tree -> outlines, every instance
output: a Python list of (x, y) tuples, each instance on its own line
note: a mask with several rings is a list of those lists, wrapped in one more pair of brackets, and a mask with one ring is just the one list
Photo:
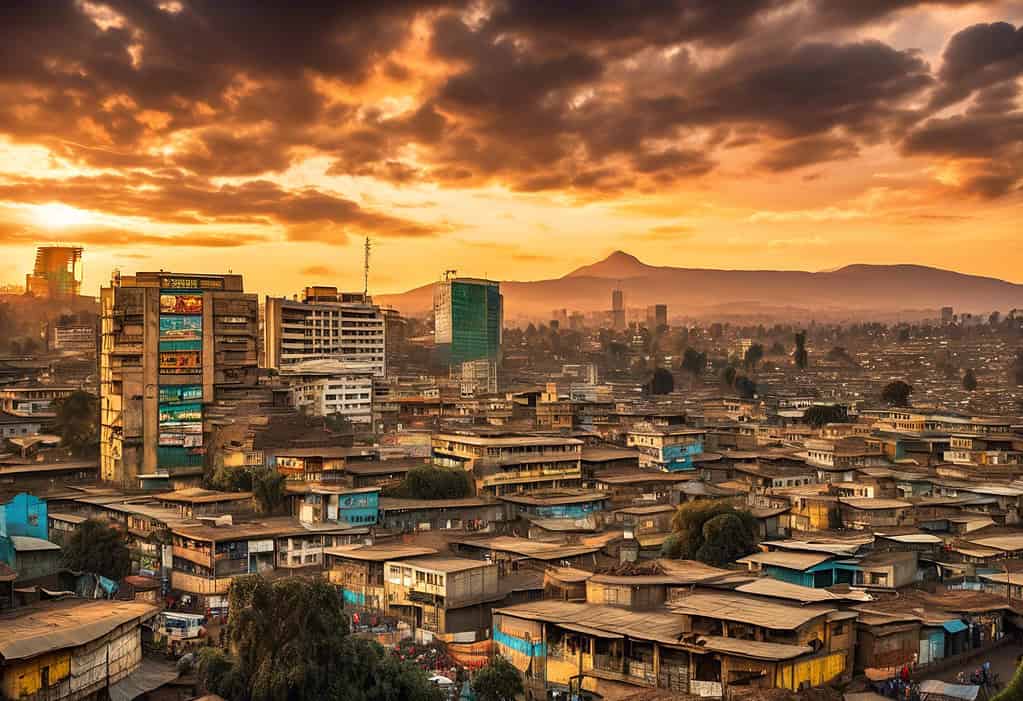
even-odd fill
[(899, 406), (901, 407), (908, 406), (909, 397), (913, 389), (912, 386), (901, 380), (896, 380), (888, 384), (883, 388), (881, 396), (882, 400), (892, 406)]
[(795, 349), (793, 353), (793, 358), (796, 365), (799, 369), (805, 369), (808, 365), (808, 353), (805, 347), (806, 335), (806, 331), (800, 331), (795, 334)]
[(703, 542), (696, 552), (696, 559), (712, 565), (726, 565), (752, 552), (755, 548), (756, 542), (755, 533), (737, 513), (722, 513), (707, 520), (702, 527)]
[(471, 496), (473, 492), (473, 485), (468, 473), (463, 469), (441, 467), (430, 465), (423, 465), (410, 469), (401, 485), (385, 490), (384, 495), (389, 497), (427, 499), (455, 499)]
[(490, 663), (478, 671), (471, 682), (471, 686), (479, 701), (513, 701), (516, 697), (524, 692), (521, 676), (516, 668), (502, 656), (498, 655), (492, 659)]
[(1010, 370), (1011, 380), (1016, 386), (1023, 386), (1023, 350), (1018, 350)]
[(1023, 700), (1023, 656), (1019, 656), (1016, 661), (1017, 665), (1016, 671), (1012, 678), (1008, 683), (1001, 691), (991, 698), (991, 701), (1019, 701)]
[(286, 494), (285, 485), (285, 476), (272, 468), (262, 468), (253, 471), (251, 475), (252, 490), (262, 512), (266, 514), (274, 514), (279, 512), (284, 504)]
[(337, 701), (441, 701), (440, 689), (428, 681), (425, 672), (388, 654), (377, 643), (352, 637), (338, 597), (332, 586), (323, 580), (291, 578), (271, 582), (258, 575), (235, 578), (229, 593), (230, 654), (209, 647), (200, 654), (199, 680), (207, 690), (234, 701), (296, 701), (304, 699), (325, 699)]
[(969, 392), (972, 392), (976, 390), (978, 385), (974, 370), (972, 369), (967, 369), (962, 378), (962, 385), (965, 390)]
[(664, 368), (656, 368), (647, 386), (650, 394), (657, 395), (661, 395), (670, 394), (674, 389), (674, 379), (670, 371)]
[(64, 446), (68, 448), (76, 455), (82, 457), (95, 454), (98, 450), (99, 438), (99, 398), (87, 391), (77, 390), (67, 396), (54, 402), (55, 414), (54, 424)]
[(744, 362), (748, 370), (749, 369), (755, 371), (757, 363), (764, 357), (764, 347), (760, 344), (752, 344), (746, 351), (744, 357)]
[(736, 378), (736, 369), (730, 365), (722, 369), (721, 378), (722, 385), (727, 388), (733, 388)]
[(697, 559), (710, 564), (724, 564), (754, 551), (756, 540), (756, 522), (750, 511), (740, 510), (728, 502), (715, 500), (698, 500), (680, 506), (673, 518), (672, 524), (673, 532), (662, 547), (662, 554), (667, 557), (686, 559)]
[(131, 554), (124, 541), (123, 534), (104, 521), (94, 519), (90, 519), (81, 523), (68, 539), (63, 548), (63, 556), (64, 566), (70, 570), (98, 574), (113, 580), (119, 580), (129, 574), (131, 569)]
[(816, 404), (807, 408), (804, 412), (803, 417), (803, 421), (811, 426), (818, 428), (830, 423), (838, 423), (846, 421), (848, 417), (846, 407), (839, 405)]
[(734, 386), (737, 393), (741, 398), (748, 399), (753, 399), (757, 393), (757, 387), (756, 383), (746, 376), (744, 375), (736, 378), (735, 381)]
[(707, 361), (706, 353), (697, 351), (692, 348), (687, 347), (684, 352), (681, 368), (695, 378), (703, 373), (706, 369)]

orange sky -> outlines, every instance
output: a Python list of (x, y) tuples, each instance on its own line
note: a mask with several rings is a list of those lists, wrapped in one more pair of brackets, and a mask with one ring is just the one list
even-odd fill
[(373, 237), (372, 291), (400, 291), (437, 279), (445, 269), (504, 280), (555, 277), (621, 248), (654, 265), (822, 270), (850, 263), (920, 263), (1023, 282), (1023, 241), (1019, 225), (1023, 187), (1023, 117), (1019, 96), (1023, 66), (1023, 2), (756, 0), (735, 11), (727, 2), (463, 2), (441, 0), (347, 3), (343, 9), (247, 9), (245, 2), (69, 2), (61, 7), (29, 3), (0, 12), (0, 282), (22, 283), (38, 241), (84, 244), (85, 291), (94, 294), (115, 268), (244, 273), (248, 290), (286, 295), (311, 282), (360, 288), (363, 235)]

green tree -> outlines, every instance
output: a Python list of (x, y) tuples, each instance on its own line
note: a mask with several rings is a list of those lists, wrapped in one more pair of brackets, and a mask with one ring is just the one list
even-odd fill
[(306, 699), (321, 699), (333, 701), (441, 701), (440, 689), (429, 682), (425, 672), (388, 654), (378, 644), (352, 637), (336, 593), (330, 584), (321, 580), (290, 578), (271, 582), (258, 575), (236, 578), (229, 593), (229, 654), (209, 647), (200, 654), (199, 681), (207, 690), (234, 701), (298, 701)]
[(286, 493), (285, 485), (286, 481), (285, 476), (272, 468), (262, 468), (253, 471), (251, 475), (252, 491), (262, 512), (266, 514), (275, 514), (280, 512), (284, 504)]
[(991, 698), (991, 701), (1023, 701), (1023, 654), (1017, 658), (1017, 670), (1012, 678), (1001, 691)]
[[(712, 564), (724, 564), (753, 551), (756, 543), (756, 521), (749, 511), (738, 509), (729, 502), (717, 500), (698, 500), (680, 506), (673, 518), (672, 525), (673, 531), (662, 547), (662, 554), (667, 557), (686, 559), (696, 559)], [(732, 518), (717, 518), (725, 515)], [(727, 560), (718, 559), (727, 556)]]
[(888, 384), (883, 388), (881, 396), (883, 401), (892, 406), (904, 407), (909, 405), (909, 397), (913, 390), (912, 386), (901, 380), (896, 380)]
[(465, 470), (428, 465), (421, 465), (410, 470), (403, 481), (398, 486), (385, 490), (385, 496), (401, 498), (434, 499), (455, 499), (471, 496), (473, 492), (473, 485), (469, 475)]
[(697, 351), (692, 348), (687, 347), (684, 352), (681, 365), (682, 369), (694, 377), (702, 375), (706, 368), (707, 362), (706, 353)]
[(962, 378), (962, 385), (965, 390), (969, 392), (972, 392), (976, 390), (978, 385), (974, 370), (972, 369), (967, 369)]
[(124, 541), (123, 534), (103, 520), (90, 519), (81, 523), (68, 539), (63, 548), (63, 565), (70, 570), (98, 574), (113, 580), (119, 580), (131, 572), (131, 554)]
[(703, 542), (696, 552), (696, 560), (714, 565), (725, 565), (752, 552), (756, 544), (755, 531), (751, 529), (746, 521), (736, 513), (722, 513), (707, 520), (702, 527)]
[(819, 428), (829, 423), (838, 423), (846, 421), (848, 417), (846, 407), (839, 405), (819, 405), (815, 404), (807, 408), (804, 412), (803, 417), (803, 421), (813, 427)]
[(746, 367), (750, 370), (755, 371), (757, 365), (764, 356), (764, 347), (760, 344), (752, 344), (746, 351), (743, 359)]
[(67, 396), (54, 402), (55, 416), (54, 423), (56, 430), (61, 437), (62, 445), (70, 449), (75, 455), (82, 456), (94, 455), (98, 451), (99, 439), (99, 410), (100, 406), (98, 397), (86, 391), (76, 390)]
[(721, 383), (726, 388), (730, 388), (734, 387), (736, 376), (736, 370), (733, 366), (729, 365), (722, 370), (721, 377)]
[(757, 386), (755, 382), (746, 376), (744, 375), (736, 378), (735, 381), (734, 386), (737, 393), (741, 398), (748, 399), (753, 399), (757, 393)]
[(793, 353), (793, 358), (796, 365), (799, 369), (805, 369), (808, 365), (808, 353), (805, 346), (806, 340), (806, 331), (800, 331), (795, 334), (795, 349)]
[(471, 686), (479, 701), (513, 701), (516, 697), (524, 692), (521, 676), (516, 668), (502, 656), (498, 655), (492, 659), (490, 663), (478, 671), (471, 682)]
[(647, 389), (650, 394), (657, 395), (663, 395), (670, 394), (674, 389), (674, 379), (670, 371), (664, 368), (656, 368), (650, 380), (647, 384)]

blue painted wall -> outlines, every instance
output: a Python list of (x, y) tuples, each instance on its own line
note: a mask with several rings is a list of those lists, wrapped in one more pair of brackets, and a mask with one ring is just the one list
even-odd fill
[(690, 470), (694, 469), (693, 460), (693, 456), (703, 453), (703, 444), (701, 440), (688, 445), (673, 445), (662, 448), (660, 458), (666, 470), (670, 472)]
[(545, 506), (530, 506), (525, 509), (526, 513), (543, 518), (582, 518), (590, 514), (604, 510), (606, 506), (606, 499), (599, 499), (591, 502)]
[(379, 492), (362, 492), (353, 494), (339, 494), (338, 499), (338, 520), (347, 522), (354, 525), (371, 525), (377, 523), (379, 511)]
[(0, 505), (0, 535), (15, 536), (24, 536), (47, 539), (48, 533), (48, 524), (47, 505), (45, 501), (26, 493), (20, 493), (7, 503)]

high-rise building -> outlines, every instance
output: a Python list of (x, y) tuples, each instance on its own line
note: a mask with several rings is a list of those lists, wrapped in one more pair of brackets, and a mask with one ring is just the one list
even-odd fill
[(264, 335), (264, 364), (270, 368), (285, 370), (288, 365), (308, 360), (325, 358), (371, 366), (377, 378), (386, 375), (386, 325), (384, 312), (364, 293), (341, 293), (334, 287), (307, 287), (301, 300), (267, 297), (265, 302)]
[(82, 247), (70, 246), (45, 246), (38, 248), (33, 273), (26, 275), (26, 293), (40, 298), (51, 299), (64, 299), (77, 297), (80, 292), (82, 270), (81, 265)]
[(652, 331), (667, 326), (667, 305), (663, 304), (649, 305), (646, 311), (646, 327)]
[(626, 318), (624, 302), (624, 292), (620, 289), (612, 289), (612, 316), (611, 320), (612, 326), (615, 330), (622, 330), (626, 328)]
[(102, 479), (128, 486), (161, 487), (202, 473), (205, 453), (205, 407), (237, 388), (256, 385), (257, 375), (258, 298), (253, 294), (245, 294), (241, 275), (176, 274), (161, 271), (114, 277), (110, 286), (101, 290), (101, 328), (100, 373), (101, 415), (100, 466)]
[(942, 324), (951, 324), (954, 320), (955, 316), (954, 312), (954, 308), (951, 306), (945, 306), (940, 309), (941, 319)]
[(460, 366), (463, 362), (480, 359), (500, 360), (503, 326), (503, 301), (499, 282), (467, 278), (453, 278), (436, 284), (434, 290), (434, 307), (435, 341), (439, 358), (444, 365)]

